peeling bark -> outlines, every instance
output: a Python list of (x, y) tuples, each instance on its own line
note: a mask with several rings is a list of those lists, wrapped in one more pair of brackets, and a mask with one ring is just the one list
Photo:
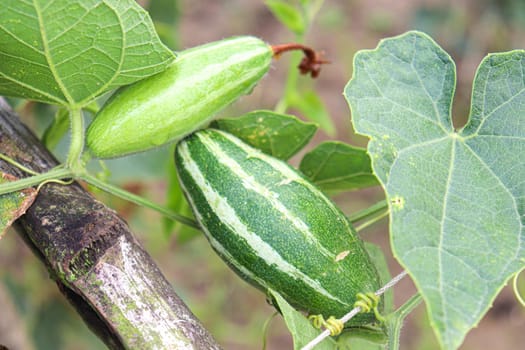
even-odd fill
[[(112, 349), (219, 349), (218, 345), (176, 294), (151, 258), (134, 238), (126, 224), (115, 212), (96, 200), (75, 183), (67, 186), (55, 184), (44, 185), (34, 203), (16, 223), (19, 233), (34, 252), (47, 267), (59, 288), (94, 332)], [(27, 128), (23, 125), (0, 97), (0, 152), (37, 172), (46, 171), (59, 164)], [(22, 178), (28, 175), (0, 160), (0, 170)]]

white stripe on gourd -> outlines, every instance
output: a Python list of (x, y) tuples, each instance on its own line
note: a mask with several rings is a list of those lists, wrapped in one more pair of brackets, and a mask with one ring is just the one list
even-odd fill
[[(183, 165), (185, 169), (191, 176), (215, 214), (230, 230), (238, 235), (251, 247), (255, 254), (265, 261), (268, 266), (275, 266), (282, 272), (292, 277), (305, 283), (318, 293), (330, 299), (338, 302), (344, 305), (348, 305), (347, 303), (334, 296), (324, 288), (318, 281), (314, 280), (294, 266), (289, 263), (277, 252), (268, 244), (255, 234), (240, 220), (235, 211), (228, 203), (227, 199), (223, 197), (213, 189), (211, 185), (207, 182), (199, 167), (193, 160), (188, 149), (187, 144), (183, 143), (179, 145), (179, 153), (183, 161)], [(220, 250), (225, 251), (223, 247), (218, 245)], [(208, 231), (208, 237), (213, 237)], [(194, 204), (192, 208), (197, 208)], [(267, 286), (264, 282), (263, 286)], [(237, 164), (239, 169), (241, 167)]]
[[(230, 134), (222, 132), (223, 136), (240, 148), (252, 158), (256, 158), (264, 162), (270, 166), (285, 177), (287, 181), (283, 181), (283, 185), (292, 182), (296, 182), (307, 188), (313, 193), (318, 193), (319, 190), (313, 185), (298, 174), (281, 161), (275, 158), (265, 156), (262, 152), (249, 146), (237, 138)], [(322, 200), (327, 206), (333, 214), (338, 216), (340, 213), (333, 203), (326, 196), (315, 196)], [(349, 232), (353, 231), (348, 221), (344, 221), (343, 223), (348, 231)], [(356, 239), (352, 236), (352, 240)]]
[[(242, 64), (250, 61), (268, 51), (268, 47), (263, 47), (247, 52), (242, 52), (234, 54), (226, 59), (216, 63), (208, 65), (199, 70), (199, 73), (192, 76), (193, 81), (199, 82), (206, 81), (206, 78), (212, 76), (222, 69), (222, 67), (231, 65)], [(220, 90), (208, 91), (205, 99), (200, 101), (202, 103), (213, 103), (218, 98), (222, 98), (226, 91), (229, 91), (238, 87), (241, 82), (252, 80), (255, 76), (260, 75), (260, 71), (256, 70), (249, 71), (248, 69), (242, 72), (243, 74), (233, 79), (228, 80), (223, 83)], [(223, 45), (216, 45), (205, 50), (201, 50), (179, 55), (177, 63), (181, 65), (181, 61), (191, 60), (194, 55), (202, 55), (205, 51), (212, 50), (214, 51), (218, 49), (222, 46), (231, 46), (228, 42), (224, 42)], [(186, 107), (185, 112), (188, 115), (194, 114), (194, 110), (200, 109), (199, 105), (195, 104), (196, 105)], [(206, 89), (208, 86), (193, 86), (188, 83), (188, 91), (193, 88)], [(252, 38), (239, 43), (242, 46), (245, 42), (248, 43)]]
[[(217, 155), (217, 160), (238, 175), (242, 179), (242, 183), (245, 189), (256, 193), (264, 197), (274, 208), (285, 216), (299, 231), (305, 238), (310, 243), (318, 247), (320, 252), (326, 257), (335, 261), (336, 255), (325, 247), (321, 245), (316, 237), (312, 235), (307, 224), (305, 223), (284, 206), (282, 202), (278, 199), (279, 195), (256, 181), (254, 177), (247, 174), (241, 166), (224, 152), (219, 145), (206, 135), (198, 132), (198, 136), (204, 146), (212, 153)], [(281, 166), (279, 170), (268, 161), (267, 157), (260, 157), (261, 152), (254, 152), (253, 149), (249, 149), (250, 156), (258, 159), (270, 165), (281, 174), (286, 177), (285, 182), (297, 182), (304, 183), (303, 179), (293, 172), (289, 171), (283, 172), (283, 169), (290, 170), (286, 167)], [(227, 133), (221, 133), (231, 141), (234, 141)], [(247, 151), (246, 147), (242, 147), (243, 151)], [(236, 141), (235, 145), (240, 145)]]
[[(215, 249), (217, 253), (228, 261), (232, 265), (241, 273), (248, 278), (262, 286), (263, 288), (268, 289), (269, 287), (265, 281), (257, 276), (247, 269), (234, 258), (213, 236), (205, 226), (201, 226), (202, 231), (204, 232), (211, 246)], [(203, 218), (200, 211), (195, 210), (194, 215), (198, 222), (203, 222)], [(195, 204), (191, 196), (187, 196), (187, 199), (191, 207), (196, 208)], [(184, 193), (188, 192), (184, 184), (181, 182), (181, 187)]]

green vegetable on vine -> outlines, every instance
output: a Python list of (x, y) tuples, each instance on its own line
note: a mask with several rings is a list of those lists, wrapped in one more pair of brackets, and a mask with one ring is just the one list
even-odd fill
[(242, 36), (217, 41), (180, 52), (175, 60), (165, 71), (118, 90), (101, 109), (87, 130), (86, 141), (90, 154), (98, 158), (111, 158), (148, 150), (178, 140), (206, 124), (220, 111), (243, 95), (250, 93), (268, 71), (273, 57), (290, 50), (302, 50), (305, 56), (298, 67), (302, 74), (310, 73), (312, 77), (317, 77), (320, 71), (321, 65), (327, 63), (319, 54), (304, 45), (290, 44), (271, 46), (256, 37)]
[[(282, 161), (265, 154), (227, 133), (212, 129), (205, 129), (197, 132), (180, 142), (176, 148), (175, 160), (181, 184), (196, 218), (214, 250), (244, 279), (266, 293), (270, 290), (278, 291), (291, 305), (310, 314), (320, 314), (326, 317), (340, 317), (353, 308), (358, 293), (373, 293), (381, 286), (377, 271), (350, 222), (335, 204), (302, 175)], [(366, 313), (353, 318), (348, 325), (358, 325), (375, 321), (374, 314)]]

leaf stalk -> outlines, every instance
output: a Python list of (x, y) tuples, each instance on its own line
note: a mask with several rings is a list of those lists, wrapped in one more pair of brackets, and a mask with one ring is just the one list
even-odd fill
[(195, 220), (172, 211), (151, 201), (127, 191), (123, 189), (100, 180), (93, 176), (86, 174), (82, 174), (79, 178), (84, 181), (106, 192), (141, 206), (149, 208), (173, 220), (189, 226), (196, 229), (200, 230), (200, 226)]
[(69, 110), (70, 117), (71, 135), (71, 139), (69, 151), (66, 162), (66, 166), (74, 171), (82, 169), (81, 158), (84, 146), (84, 120), (82, 112), (80, 108), (73, 108)]

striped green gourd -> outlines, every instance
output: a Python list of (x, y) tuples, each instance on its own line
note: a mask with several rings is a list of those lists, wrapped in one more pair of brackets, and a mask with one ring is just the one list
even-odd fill
[(241, 36), (214, 42), (180, 52), (174, 62), (163, 72), (120, 89), (105, 103), (87, 130), (86, 143), (91, 155), (98, 158), (110, 158), (143, 151), (180, 139), (210, 121), (218, 112), (241, 96), (250, 92), (256, 84), (269, 70), (273, 53), (271, 47), (260, 39), (249, 36)]
[[(357, 292), (375, 292), (380, 286), (378, 274), (361, 241), (345, 216), (336, 205), (302, 175), (282, 161), (262, 153), (229, 134), (218, 130), (207, 129), (196, 132), (180, 142), (175, 153), (175, 161), (182, 187), (195, 215), (212, 247), (242, 278), (264, 291), (270, 288), (277, 291), (293, 306), (308, 313), (340, 317), (353, 308)], [(362, 314), (352, 320), (350, 324), (360, 324), (373, 320), (372, 314)]]

